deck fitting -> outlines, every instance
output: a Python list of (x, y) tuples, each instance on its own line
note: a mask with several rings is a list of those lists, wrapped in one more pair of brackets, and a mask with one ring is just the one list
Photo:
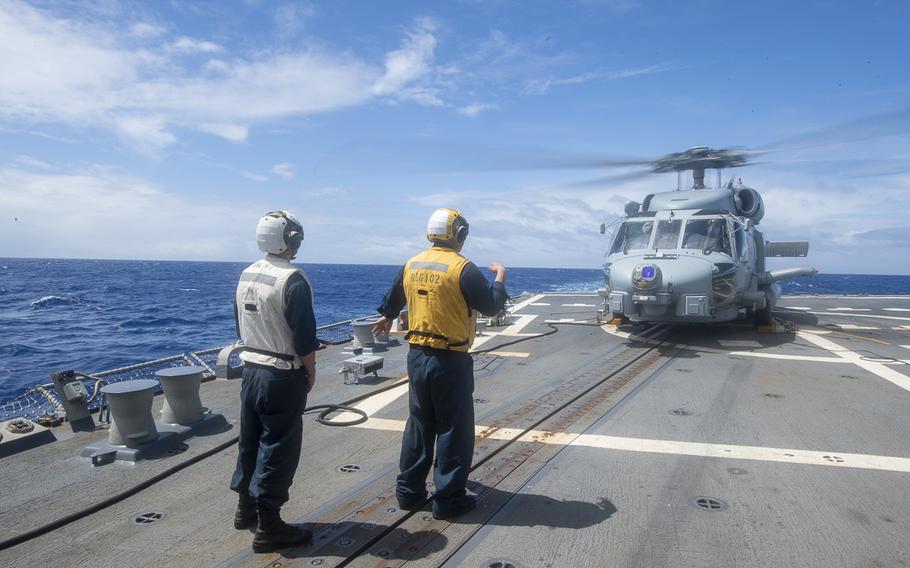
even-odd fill
[(698, 508), (713, 512), (725, 511), (724, 510), (728, 509), (728, 505), (723, 501), (714, 497), (702, 496), (696, 496), (691, 499), (690, 504)]
[(356, 472), (361, 470), (361, 466), (358, 464), (345, 464), (338, 467), (336, 471), (343, 473), (351, 473)]
[(674, 409), (669, 411), (670, 414), (678, 416), (688, 416), (692, 414), (692, 412), (684, 409)]
[(164, 518), (164, 512), (151, 511), (153, 512), (145, 512), (140, 514), (133, 519), (133, 523), (140, 525), (147, 525), (155, 522)]

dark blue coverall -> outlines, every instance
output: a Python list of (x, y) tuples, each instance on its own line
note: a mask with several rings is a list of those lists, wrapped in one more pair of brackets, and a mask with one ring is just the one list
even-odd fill
[[(436, 464), (434, 480), (436, 490), (433, 506), (435, 512), (444, 514), (457, 509), (466, 498), (466, 484), (472, 463), (474, 442), (473, 375), (473, 359), (469, 353), (411, 345), (407, 362), (409, 381), (409, 417), (404, 430), (396, 492), (400, 504), (412, 506), (427, 498), (425, 481), (433, 463), (435, 445)], [(475, 264), (467, 263), (460, 277), (460, 287), (468, 306), (488, 316), (493, 316), (502, 309), (507, 298), (506, 288), (498, 282), (489, 283)], [(389, 318), (397, 317), (406, 304), (403, 282), (403, 267), (378, 309), (379, 313)]]
[[(247, 491), (256, 499), (258, 505), (278, 510), (289, 498), (289, 490), (299, 462), (302, 443), (302, 415), (307, 399), (307, 375), (305, 369), (283, 370), (245, 362), (243, 371), (241, 391), (241, 417), (238, 458), (230, 489), (238, 492)], [(319, 347), (309, 285), (300, 274), (290, 276), (285, 289), (285, 317), (293, 333), (293, 343), (297, 356), (307, 356)], [(235, 320), (237, 316), (237, 308), (235, 303)]]

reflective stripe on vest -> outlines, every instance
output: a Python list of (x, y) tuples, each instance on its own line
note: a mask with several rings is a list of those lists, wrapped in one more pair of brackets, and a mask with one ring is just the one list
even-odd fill
[[(293, 332), (287, 322), (285, 314), (286, 310), (285, 291), (289, 278), (298, 272), (309, 283), (307, 276), (301, 269), (292, 266), (288, 261), (273, 255), (268, 255), (263, 259), (253, 264), (241, 274), (235, 297), (237, 307), (240, 336), (247, 348), (240, 356), (242, 360), (279, 369), (294, 369), (302, 367), (302, 362), (295, 352), (293, 340)], [(311, 299), (312, 301), (312, 287), (310, 286)]]
[(474, 341), (476, 313), (469, 308), (460, 287), (460, 278), (464, 268), (470, 262), (451, 248), (433, 247), (410, 259), (405, 266), (403, 282), (408, 308), (409, 331), (405, 338), (410, 344), (457, 351), (468, 351)]

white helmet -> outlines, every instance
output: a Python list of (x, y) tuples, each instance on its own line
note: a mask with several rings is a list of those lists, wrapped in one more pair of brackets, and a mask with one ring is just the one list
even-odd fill
[(426, 234), (427, 238), (430, 242), (448, 243), (453, 243), (463, 244), (468, 235), (469, 226), (467, 221), (459, 210), (447, 208), (441, 208), (434, 211), (428, 221)]
[(296, 252), (304, 238), (304, 232), (301, 223), (290, 213), (286, 211), (274, 211), (268, 213), (259, 220), (256, 229), (257, 245), (262, 252), (274, 254), (280, 254), (290, 249)]

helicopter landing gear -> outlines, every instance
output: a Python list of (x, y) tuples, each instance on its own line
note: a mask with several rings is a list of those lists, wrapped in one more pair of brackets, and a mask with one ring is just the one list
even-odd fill
[(756, 326), (770, 326), (773, 320), (772, 311), (770, 305), (766, 305), (766, 307), (754, 311), (754, 318)]

